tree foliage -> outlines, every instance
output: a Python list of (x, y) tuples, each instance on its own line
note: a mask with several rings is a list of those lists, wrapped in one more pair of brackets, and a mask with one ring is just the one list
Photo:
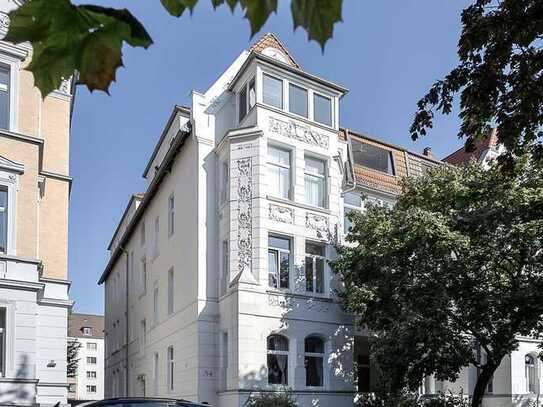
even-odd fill
[[(21, 6), (10, 13), (11, 23), (5, 40), (15, 43), (30, 42), (34, 49), (33, 59), (28, 69), (33, 73), (36, 85), (44, 96), (60, 86), (62, 80), (71, 77), (77, 70), (79, 83), (84, 84), (92, 91), (96, 89), (107, 92), (112, 81), (114, 81), (117, 68), (122, 66), (122, 48), (124, 43), (134, 47), (148, 48), (153, 42), (143, 25), (126, 9), (118, 9), (85, 4), (76, 6), (69, 0), (28, 0)], [(291, 9), (294, 27), (301, 27), (307, 31), (309, 40), (315, 40), (324, 48), (326, 41), (332, 37), (334, 24), (341, 21), (342, 0), (291, 0)], [(239, 5), (250, 23), (252, 36), (259, 31), (272, 13), (277, 11), (278, 0), (211, 0), (214, 8), (227, 4), (233, 12)], [(179, 17), (187, 11), (191, 12), (199, 0), (161, 0), (162, 6), (173, 16)]]
[(246, 407), (297, 407), (298, 405), (295, 399), (290, 392), (285, 390), (283, 391), (268, 393), (265, 392), (250, 396), (247, 400), (245, 404)]
[(539, 0), (476, 0), (462, 12), (462, 31), (458, 46), (459, 64), (444, 79), (437, 81), (418, 103), (418, 110), (411, 128), (411, 136), (414, 141), (424, 135), (433, 125), (435, 111), (445, 114), (451, 113), (455, 95), (460, 93), (460, 117), (462, 122), (458, 136), (465, 139), (465, 149), (472, 151), (477, 140), (485, 137), (490, 127), (497, 126), (499, 142), (505, 146), (508, 152), (503, 158), (511, 165), (514, 157), (530, 151), (537, 160), (543, 158), (543, 152), (541, 127), (543, 123), (543, 2)]
[[(354, 226), (348, 237), (349, 245), (339, 248), (339, 257), (332, 265), (345, 284), (345, 307), (375, 334), (370, 351), (388, 378), (391, 391), (418, 388), (423, 377), (434, 374), (438, 380), (455, 380), (462, 369), (470, 364), (477, 366), (481, 371), (475, 389), (473, 405), (478, 407), (487, 384), (503, 358), (518, 347), (518, 336), (532, 337), (539, 340), (543, 331), (543, 163), (522, 157), (515, 162), (509, 176), (505, 176), (499, 166), (495, 165), (487, 171), (477, 165), (460, 168), (445, 166), (432, 170), (425, 177), (405, 179), (401, 195), (393, 209), (371, 206), (366, 213), (353, 215)], [(477, 357), (474, 346), (480, 347), (487, 355), (486, 361)]]
[(78, 354), (81, 347), (82, 346), (80, 342), (76, 340), (68, 340), (67, 345), (67, 377), (72, 378), (76, 376), (78, 366), (79, 362)]

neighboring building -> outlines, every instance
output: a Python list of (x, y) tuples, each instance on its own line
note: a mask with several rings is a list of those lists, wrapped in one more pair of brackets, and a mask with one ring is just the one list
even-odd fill
[[(68, 208), (71, 179), (69, 175), (69, 144), (71, 113), (73, 101), (71, 81), (64, 82), (60, 88), (43, 99), (34, 84), (32, 74), (22, 68), (30, 63), (31, 49), (28, 44), (16, 45), (0, 40), (0, 404), (47, 405), (57, 403), (66, 404), (67, 390), (66, 372), (67, 316), (72, 303), (68, 296), (69, 283), (67, 266), (68, 236)], [(0, 39), (5, 35), (9, 23), (8, 12), (22, 3), (16, 0), (0, 0)]]
[(487, 137), (476, 142), (473, 151), (467, 152), (463, 146), (443, 159), (444, 162), (454, 165), (466, 165), (472, 161), (481, 163), (485, 166), (488, 166), (490, 162), (504, 151), (503, 146), (499, 145), (497, 135), (496, 129), (493, 129)]
[(99, 400), (104, 398), (104, 317), (100, 315), (94, 315), (73, 313), (69, 315), (68, 324), (68, 341), (75, 341), (80, 344), (79, 352), (77, 357), (78, 361), (77, 371), (74, 377), (67, 379), (70, 384), (68, 398), (70, 400)]
[[(332, 242), (342, 241), (349, 226), (344, 217), (350, 211), (364, 209), (363, 196), (386, 205), (392, 204), (400, 190), (399, 179), (404, 176), (416, 176), (440, 161), (340, 128), (339, 100), (348, 91), (343, 87), (304, 71), (274, 35), (268, 33), (249, 50), (242, 53), (205, 93), (191, 92), (191, 107), (175, 107), (143, 173), (148, 185), (145, 193), (132, 196), (108, 247), (111, 257), (99, 282), (105, 284), (106, 370), (106, 396), (173, 396), (208, 402), (217, 407), (241, 407), (252, 391), (292, 388), (301, 406), (351, 406), (355, 391), (369, 390), (368, 342), (366, 334), (355, 329), (352, 317), (342, 311), (338, 296), (339, 284), (325, 260), (335, 258)], [(355, 380), (353, 360), (358, 362), (358, 384)]]

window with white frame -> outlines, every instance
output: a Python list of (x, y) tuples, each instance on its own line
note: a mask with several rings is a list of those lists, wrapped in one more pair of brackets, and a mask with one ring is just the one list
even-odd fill
[(169, 346), (167, 349), (167, 382), (169, 392), (174, 390), (174, 350), (173, 346)]
[(159, 384), (158, 386), (159, 374), (159, 356), (157, 352), (154, 353), (153, 362), (153, 386), (154, 394), (158, 396), (158, 392)]
[(351, 138), (350, 141), (353, 159), (354, 163), (361, 166), (390, 175), (395, 175), (395, 169), (392, 151), (381, 147)]
[(97, 358), (95, 357), (88, 357), (86, 358), (87, 364), (97, 364)]
[(140, 346), (140, 352), (144, 353), (146, 344), (146, 320), (144, 319), (140, 321), (140, 340), (139, 338)]
[(323, 387), (324, 385), (323, 369), (324, 357), (324, 341), (320, 338), (315, 336), (311, 336), (306, 338), (304, 342), (305, 354), (306, 385), (309, 387)]
[(95, 371), (88, 371), (87, 370), (86, 375), (88, 379), (93, 379), (97, 378), (97, 372)]
[(141, 282), (140, 280), (142, 294), (145, 294), (147, 290), (147, 263), (145, 255), (141, 260)]
[(359, 194), (353, 192), (349, 192), (344, 194), (344, 232), (345, 234), (349, 233), (353, 225), (352, 221), (349, 218), (349, 214), (355, 211), (360, 211), (362, 206), (362, 196)]
[(146, 220), (142, 220), (140, 228), (140, 245), (143, 246), (145, 245), (146, 239), (145, 221)]
[(82, 327), (82, 332), (84, 336), (92, 336), (93, 332), (92, 328), (90, 327)]
[(325, 282), (324, 278), (325, 274), (325, 246), (321, 244), (312, 242), (306, 241), (305, 248), (305, 265), (306, 287), (307, 292), (319, 294), (323, 294), (325, 289)]
[(222, 255), (222, 261), (221, 270), (222, 276), (220, 284), (220, 295), (226, 294), (229, 280), (229, 241), (225, 239), (222, 243), (222, 249), (221, 247)]
[(534, 394), (537, 393), (537, 377), (536, 360), (532, 354), (526, 354), (525, 357), (525, 372), (526, 388), (526, 392)]
[(153, 292), (153, 323), (155, 326), (158, 322), (159, 318), (159, 290), (158, 286), (155, 286)]
[(221, 339), (221, 365), (222, 369), (221, 376), (221, 390), (226, 390), (227, 386), (227, 374), (229, 362), (228, 349), (228, 332), (222, 332)]
[(97, 391), (97, 386), (95, 385), (87, 385), (86, 388), (88, 393), (96, 393)]
[(0, 308), (0, 376), (5, 378), (6, 372), (7, 348), (7, 317), (6, 308)]
[(282, 80), (267, 74), (263, 74), (262, 82), (263, 90), (263, 103), (281, 109), (283, 108), (283, 82)]
[(331, 98), (321, 95), (317, 93), (314, 93), (313, 99), (314, 121), (330, 126), (332, 125), (332, 102)]
[(220, 202), (221, 204), (227, 201), (228, 200), (229, 190), (229, 166), (227, 161), (223, 161), (221, 167), (221, 173), (220, 196)]
[(97, 350), (97, 343), (95, 342), (87, 342), (86, 348), (88, 349), (86, 350)]
[(153, 254), (155, 258), (158, 257), (159, 253), (159, 244), (160, 224), (160, 219), (158, 215), (155, 219), (154, 224), (154, 238), (153, 245), (154, 243), (153, 250)]
[(168, 236), (170, 237), (174, 234), (175, 228), (175, 200), (173, 192), (169, 197), (168, 202)]
[(256, 95), (255, 78), (251, 78), (240, 90), (238, 96), (239, 122), (243, 120), (247, 114), (256, 104)]
[(291, 238), (275, 235), (269, 235), (268, 240), (268, 264), (269, 286), (275, 288), (288, 289), (289, 285), (291, 264)]
[(249, 81), (248, 88), (248, 111), (250, 111), (256, 104), (256, 93), (255, 78), (253, 78)]
[(246, 86), (243, 86), (239, 93), (238, 100), (239, 118), (238, 118), (240, 123), (245, 117), (247, 113), (247, 90)]
[(289, 86), (289, 112), (308, 118), (308, 93), (307, 89), (301, 87), (290, 83)]
[(289, 342), (287, 338), (281, 335), (270, 335), (267, 339), (267, 360), (268, 380), (268, 384), (277, 385), (288, 385), (288, 364)]
[(325, 161), (319, 159), (311, 156), (306, 156), (305, 159), (304, 178), (305, 184), (305, 196), (307, 204), (323, 208), (326, 206), (326, 165)]
[(0, 128), (8, 130), (10, 129), (10, 117), (11, 113), (10, 108), (11, 94), (10, 71), (10, 67), (4, 64), (0, 64)]
[(175, 290), (174, 285), (174, 270), (172, 267), (168, 272), (168, 315), (172, 315), (174, 311), (174, 294)]
[(8, 245), (8, 187), (4, 186), (0, 186), (0, 253), (7, 253)]
[(286, 199), (290, 199), (291, 195), (291, 152), (285, 149), (270, 145), (268, 147), (268, 176), (269, 193), (271, 195)]

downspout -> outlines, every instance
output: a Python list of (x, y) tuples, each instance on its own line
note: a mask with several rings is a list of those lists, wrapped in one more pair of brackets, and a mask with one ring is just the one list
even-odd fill
[(120, 250), (126, 255), (126, 299), (125, 322), (126, 326), (125, 339), (125, 396), (128, 397), (129, 395), (129, 368), (128, 370), (129, 362), (129, 263), (130, 259), (129, 254), (123, 247), (119, 246)]

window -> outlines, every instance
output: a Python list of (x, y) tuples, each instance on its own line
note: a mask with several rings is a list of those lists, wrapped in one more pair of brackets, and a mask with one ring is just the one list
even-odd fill
[(222, 163), (221, 170), (221, 175), (220, 196), (220, 203), (224, 203), (228, 200), (229, 190), (229, 168), (228, 161), (227, 163), (226, 161)]
[(158, 286), (156, 286), (154, 287), (153, 296), (153, 323), (156, 325), (158, 322), (158, 310), (159, 294), (159, 290)]
[(240, 91), (239, 96), (239, 122), (241, 122), (245, 117), (247, 113), (247, 89), (244, 85), (243, 87)]
[(95, 371), (87, 371), (86, 374), (87, 378), (92, 379), (93, 379), (97, 378), (97, 372)]
[(305, 188), (306, 204), (324, 208), (326, 203), (326, 180), (325, 176), (326, 170), (326, 165), (324, 161), (311, 157), (305, 156), (305, 163), (304, 175), (305, 183)]
[(96, 364), (97, 362), (97, 358), (95, 357), (87, 357), (87, 364)]
[(325, 247), (320, 244), (310, 242), (306, 242), (306, 246), (305, 253), (306, 251), (305, 264), (306, 288), (307, 292), (317, 293), (320, 294), (324, 293), (324, 281), (325, 259)]
[(255, 84), (255, 80), (254, 78), (249, 82), (248, 89), (248, 107), (250, 111), (256, 104), (256, 93)]
[(348, 217), (349, 214), (354, 211), (360, 211), (362, 206), (362, 199), (361, 195), (354, 193), (346, 193), (344, 196), (344, 232), (345, 234), (349, 233), (353, 225), (352, 221)]
[(7, 322), (6, 319), (6, 308), (0, 308), (0, 376), (5, 378), (6, 370), (6, 365), (7, 353), (6, 348), (7, 344), (6, 335)]
[(96, 393), (97, 389), (97, 386), (93, 385), (87, 385), (86, 388), (88, 393)]
[(76, 384), (72, 383), (70, 383), (69, 386), (68, 391), (71, 393), (75, 393), (76, 391)]
[(0, 65), (0, 128), (9, 130), (10, 126), (10, 73), (10, 68), (4, 65)]
[(282, 80), (263, 73), (263, 102), (271, 106), (281, 109), (283, 108), (283, 82)]
[(154, 224), (154, 244), (153, 251), (154, 257), (158, 257), (159, 253), (159, 241), (160, 225), (160, 221), (158, 215), (155, 219)]
[(391, 175), (395, 175), (395, 171), (394, 166), (392, 152), (383, 148), (351, 139), (352, 152), (354, 163), (378, 171)]
[(270, 235), (268, 239), (268, 262), (269, 286), (275, 288), (289, 288), (290, 259), (291, 243), (290, 238)]
[(158, 353), (154, 352), (153, 363), (153, 380), (154, 394), (158, 396), (158, 389), (159, 363), (159, 357)]
[(332, 106), (331, 99), (327, 97), (314, 93), (314, 121), (330, 126), (332, 125)]
[(147, 287), (147, 268), (146, 257), (141, 258), (141, 278), (140, 285), (142, 294), (146, 293)]
[(86, 348), (87, 346), (87, 350), (97, 350), (97, 343), (93, 342), (88, 342)]
[(145, 319), (140, 321), (140, 340), (139, 338), (140, 346), (140, 351), (143, 353), (145, 351), (146, 339), (146, 321)]
[(5, 253), (7, 252), (8, 232), (8, 191), (7, 187), (0, 187), (0, 252)]
[(288, 339), (280, 335), (272, 335), (267, 338), (267, 358), (268, 380), (268, 384), (287, 385), (288, 383), (288, 354), (289, 348)]
[(83, 335), (88, 336), (92, 336), (93, 332), (92, 328), (90, 327), (82, 327), (82, 329)]
[(312, 336), (305, 339), (305, 358), (306, 380), (306, 386), (316, 387), (320, 387), (324, 386), (323, 374), (324, 350), (324, 342), (318, 337)]
[(526, 393), (537, 393), (537, 382), (536, 365), (536, 361), (533, 355), (527, 354), (525, 357), (525, 367), (526, 389)]
[(268, 182), (270, 194), (281, 198), (290, 199), (291, 181), (290, 165), (291, 161), (291, 153), (287, 150), (272, 146), (268, 146)]
[(308, 91), (305, 89), (293, 84), (289, 84), (289, 111), (296, 114), (304, 117), (308, 117)]
[(168, 236), (172, 236), (174, 233), (174, 229), (175, 225), (174, 220), (175, 222), (175, 217), (174, 213), (175, 205), (174, 194), (172, 193), (169, 198), (168, 201)]
[(226, 294), (229, 281), (229, 243), (227, 239), (222, 242), (222, 268), (221, 266), (222, 274), (220, 290), (220, 295)]
[(168, 390), (173, 391), (174, 389), (174, 351), (173, 346), (169, 346), (167, 350), (167, 380)]
[[(370, 364), (369, 355), (358, 355), (358, 392), (365, 393), (370, 393)], [(428, 393), (430, 391), (426, 390), (422, 394)]]
[(172, 267), (168, 272), (168, 315), (169, 315), (173, 314), (174, 310), (174, 270)]
[(142, 221), (142, 223), (140, 227), (140, 245), (143, 246), (145, 245), (146, 238), (145, 221)]
[(229, 363), (228, 352), (228, 332), (223, 332), (221, 336), (221, 365), (222, 369), (221, 378), (221, 389), (224, 390), (227, 388), (227, 371)]

